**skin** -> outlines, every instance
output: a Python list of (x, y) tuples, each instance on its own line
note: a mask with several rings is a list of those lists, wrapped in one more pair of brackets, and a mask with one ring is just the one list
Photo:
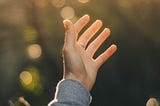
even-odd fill
[(117, 46), (113, 44), (95, 59), (93, 57), (95, 53), (105, 40), (109, 37), (110, 33), (110, 30), (107, 28), (104, 29), (96, 39), (87, 46), (88, 43), (95, 34), (99, 31), (102, 26), (102, 22), (101, 20), (97, 20), (85, 31), (84, 31), (82, 35), (79, 35), (79, 33), (89, 21), (90, 19), (89, 15), (85, 15), (82, 17), (74, 24), (69, 20), (64, 20), (63, 22), (65, 30), (65, 37), (64, 44), (62, 52), (64, 67), (64, 73), (63, 78), (66, 79), (71, 79), (80, 81), (89, 91), (91, 90), (96, 80), (96, 78), (98, 70), (103, 63), (110, 57), (114, 54), (117, 49)]
[[(86, 46), (92, 37), (99, 31), (102, 26), (102, 22), (101, 20), (97, 20), (81, 35), (79, 35), (79, 33), (85, 26), (89, 21), (90, 19), (89, 15), (85, 15), (82, 17), (74, 24), (69, 20), (65, 20), (63, 21), (65, 30), (65, 37), (63, 49), (62, 53), (64, 66), (64, 76), (63, 74), (64, 79), (71, 79), (80, 81), (89, 91), (91, 90), (96, 80), (97, 73), (100, 66), (114, 54), (117, 49), (117, 46), (113, 44), (101, 54), (95, 60), (93, 57), (95, 53), (104, 41), (109, 37), (110, 33), (110, 29), (106, 28), (102, 31), (100, 35), (92, 42), (90, 43), (88, 47), (86, 47)], [(146, 106), (159, 106), (157, 100), (154, 98), (152, 98), (147, 101)]]

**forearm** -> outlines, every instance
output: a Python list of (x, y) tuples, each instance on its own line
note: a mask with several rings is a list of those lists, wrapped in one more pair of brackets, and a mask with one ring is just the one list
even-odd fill
[(63, 80), (58, 83), (56, 91), (54, 100), (51, 101), (48, 106), (89, 106), (91, 99), (91, 97), (89, 91), (78, 81), (70, 79), (65, 79), (67, 80)]

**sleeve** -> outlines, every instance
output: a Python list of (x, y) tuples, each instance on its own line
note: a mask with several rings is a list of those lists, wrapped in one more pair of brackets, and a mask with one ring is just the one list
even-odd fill
[(89, 106), (89, 105), (91, 101), (91, 97), (89, 91), (78, 81), (70, 79), (64, 79), (66, 80), (61, 80), (57, 85), (55, 96), (55, 98), (47, 105), (50, 106)]

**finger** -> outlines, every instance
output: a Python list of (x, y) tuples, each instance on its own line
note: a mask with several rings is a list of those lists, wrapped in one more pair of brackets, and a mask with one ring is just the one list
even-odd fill
[(79, 19), (74, 25), (76, 32), (79, 33), (82, 29), (89, 21), (90, 20), (90, 16), (89, 15), (85, 15)]
[(110, 57), (114, 54), (117, 49), (117, 46), (113, 44), (114, 45), (112, 45), (103, 53), (98, 57), (97, 58), (95, 61), (98, 68)]
[(105, 28), (101, 34), (90, 44), (86, 50), (89, 54), (92, 54), (89, 56), (93, 57), (93, 56), (102, 43), (108, 38), (110, 34), (110, 30), (107, 28)]
[(70, 45), (68, 46), (74, 45), (74, 44), (76, 40), (76, 35), (73, 23), (69, 20), (64, 20), (63, 22), (65, 30), (65, 37), (64, 44), (66, 45)]
[(83, 44), (83, 45), (85, 48), (88, 42), (95, 34), (101, 27), (102, 25), (102, 21), (100, 20), (95, 21), (84, 33), (83, 33), (78, 40), (79, 43)]

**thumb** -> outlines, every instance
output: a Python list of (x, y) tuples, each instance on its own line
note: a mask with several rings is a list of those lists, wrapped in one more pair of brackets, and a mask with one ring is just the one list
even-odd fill
[(75, 30), (74, 27), (73, 23), (69, 20), (64, 20), (63, 22), (65, 30), (65, 42), (64, 40), (65, 45), (71, 45), (69, 46), (74, 45), (76, 38)]
[(65, 30), (66, 29), (68, 29), (71, 22), (69, 20), (64, 20), (63, 22)]

